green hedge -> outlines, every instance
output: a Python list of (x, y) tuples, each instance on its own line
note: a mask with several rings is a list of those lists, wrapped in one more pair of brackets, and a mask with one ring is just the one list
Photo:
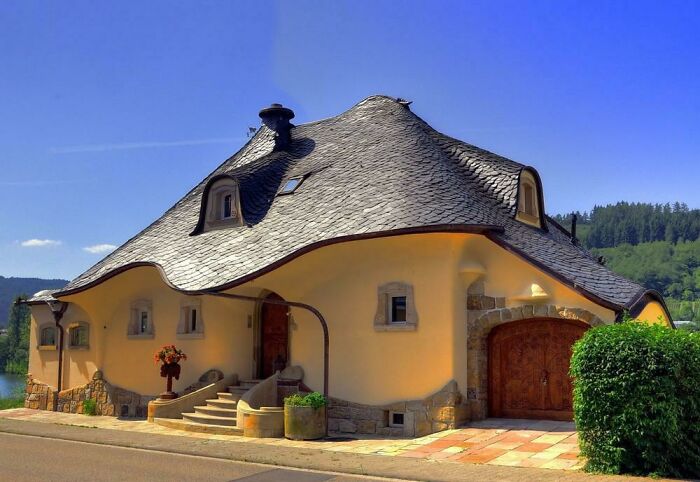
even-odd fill
[(574, 410), (581, 452), (587, 459), (587, 471), (682, 477), (700, 477), (700, 334), (632, 321), (590, 329), (574, 346), (570, 372), (574, 378)]

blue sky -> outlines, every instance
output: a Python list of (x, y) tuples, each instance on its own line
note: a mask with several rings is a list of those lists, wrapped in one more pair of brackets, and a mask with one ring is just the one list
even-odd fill
[(543, 179), (547, 211), (554, 214), (622, 200), (657, 202), (683, 201), (700, 208), (700, 41), (700, 2), (587, 1), (347, 2), (180, 1), (50, 2), (3, 0), (0, 9), (0, 276), (74, 277), (150, 223), (245, 142), (246, 127), (259, 125), (258, 110), (274, 101), (295, 109), (297, 124), (338, 114), (370, 94), (381, 93), (413, 100), (412, 110), (443, 132), (537, 168)]

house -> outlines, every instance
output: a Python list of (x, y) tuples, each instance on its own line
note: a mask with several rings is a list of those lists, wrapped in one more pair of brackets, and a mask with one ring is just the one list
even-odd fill
[[(58, 292), (41, 292), (28, 301), (32, 308), (29, 406), (79, 412), (84, 397), (111, 400), (102, 413), (142, 414), (165, 385), (151, 359), (157, 348), (173, 342), (189, 355), (174, 390), (182, 392), (204, 373), (236, 374), (241, 394), (293, 366), (300, 386), (330, 394), (329, 428), (348, 432), (419, 435), (450, 428), (466, 420), (499, 417), (570, 419), (572, 415), (571, 383), (567, 373), (572, 343), (589, 327), (619, 321), (624, 311), (649, 322), (673, 325), (661, 295), (611, 272), (580, 246), (570, 232), (545, 215), (545, 191), (536, 170), (437, 132), (410, 110), (409, 101), (373, 95), (338, 116), (296, 126), (290, 122), (295, 113), (277, 103), (259, 112), (263, 124), (251, 140), (152, 224)], [(221, 422), (213, 403), (214, 419), (188, 418), (192, 422)]]

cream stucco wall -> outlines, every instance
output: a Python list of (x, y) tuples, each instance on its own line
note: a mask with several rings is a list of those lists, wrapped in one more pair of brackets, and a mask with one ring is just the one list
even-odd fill
[[(399, 236), (337, 244), (312, 251), (231, 292), (254, 295), (272, 290), (288, 300), (305, 302), (318, 308), (328, 321), (330, 334), (330, 392), (333, 396), (361, 403), (376, 404), (426, 397), (454, 378), (463, 391), (467, 385), (466, 322), (466, 288), (479, 275), (468, 272), (475, 266), (482, 271), (486, 295), (506, 298), (507, 306), (534, 303), (527, 296), (534, 282), (549, 295), (546, 303), (588, 310), (610, 323), (615, 313), (597, 305), (480, 235), (442, 233)], [(181, 340), (176, 335), (180, 304), (186, 296), (166, 286), (156, 268), (142, 267), (126, 271), (87, 291), (63, 299), (72, 303), (63, 324), (79, 321), (90, 322), (90, 351), (66, 351), (65, 388), (85, 383), (98, 367), (112, 384), (147, 395), (155, 395), (165, 388), (152, 359), (153, 351), (165, 344), (174, 343), (189, 355), (175, 389), (180, 391), (212, 367), (245, 379), (254, 375), (253, 351), (255, 303), (203, 296), (201, 313), (205, 324), (204, 338)], [(302, 365), (306, 374), (305, 383), (313, 389), (322, 390), (322, 333), (318, 321), (309, 313), (294, 307), (291, 318), (290, 345), (291, 364)], [(373, 322), (377, 306), (377, 286), (395, 280), (413, 285), (418, 319), (417, 331), (375, 331)], [(131, 302), (139, 298), (152, 300), (155, 335), (153, 339), (128, 339), (127, 332)], [(38, 379), (55, 385), (56, 353), (31, 350), (30, 372)], [(32, 347), (36, 346), (36, 322), (51, 316), (46, 307), (33, 307)]]
[(664, 309), (660, 303), (653, 300), (646, 305), (636, 318), (641, 321), (651, 324), (662, 324), (666, 326), (671, 326), (670, 320), (668, 318)]

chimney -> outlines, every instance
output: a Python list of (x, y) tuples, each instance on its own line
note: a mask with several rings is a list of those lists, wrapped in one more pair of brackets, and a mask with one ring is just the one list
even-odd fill
[(259, 114), (263, 124), (276, 133), (275, 138), (275, 150), (286, 148), (290, 140), (290, 129), (293, 125), (288, 121), (294, 117), (294, 112), (290, 109), (282, 106), (282, 104), (274, 103), (269, 107), (262, 109)]
[(577, 244), (576, 229), (577, 231), (577, 215), (574, 213), (572, 213), (571, 224), (571, 241), (573, 244)]

